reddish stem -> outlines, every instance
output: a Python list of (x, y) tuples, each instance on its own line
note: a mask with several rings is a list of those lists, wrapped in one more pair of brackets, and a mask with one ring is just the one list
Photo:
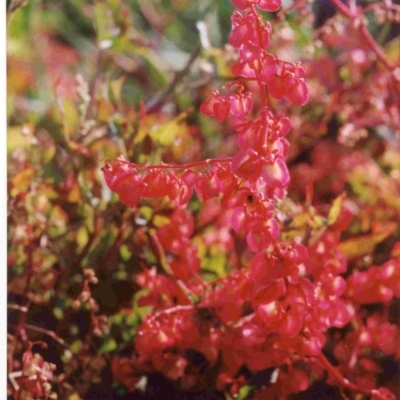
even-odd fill
[[(157, 249), (160, 263), (165, 272), (169, 275), (175, 278), (175, 275), (167, 261), (167, 258), (163, 247), (157, 235), (156, 231), (152, 231), (154, 232), (150, 232), (150, 236), (154, 244)], [(201, 285), (205, 290), (206, 285), (199, 275), (195, 271), (191, 270), (192, 275)], [(183, 289), (189, 300), (192, 300), (192, 295), (189, 289), (183, 284)], [(183, 283), (178, 279), (177, 282), (181, 288)]]
[[(370, 396), (373, 394), (372, 391), (364, 389), (350, 382), (339, 372), (337, 368), (332, 365), (322, 353), (318, 357), (319, 361), (329, 374), (335, 378), (338, 382), (341, 387), (348, 389), (352, 391), (364, 394)], [(376, 390), (375, 395), (379, 395)], [(385, 398), (379, 397), (383, 400)]]
[(376, 55), (378, 59), (382, 62), (388, 70), (393, 71), (394, 71), (396, 67), (393, 63), (388, 60), (386, 56), (379, 45), (378, 45), (365, 26), (363, 24), (359, 27), (359, 31), (364, 39), (367, 43), (371, 49)]
[(250, 8), (251, 13), (252, 13), (255, 18), (257, 31), (259, 42), (260, 48), (262, 44), (262, 35), (260, 23), (260, 17), (256, 10), (255, 9), (254, 5), (251, 5)]
[(223, 163), (227, 163), (232, 161), (232, 157), (225, 157), (227, 158), (213, 159), (208, 159), (193, 163), (177, 165), (175, 164), (171, 164), (149, 165), (145, 166), (129, 162), (130, 161), (118, 160), (119, 162), (127, 164), (137, 169), (143, 170), (162, 169), (188, 169), (209, 166), (207, 165), (214, 164)]
[(262, 84), (264, 85), (260, 85), (261, 103), (261, 104), (263, 108), (267, 107), (268, 104), (266, 90), (266, 85)]
[(386, 56), (378, 44), (371, 35), (367, 29), (362, 19), (364, 16), (363, 12), (361, 12), (356, 8), (351, 9), (344, 4), (339, 0), (330, 0), (333, 5), (345, 16), (354, 22), (358, 17), (360, 20), (358, 30), (361, 36), (369, 47), (375, 54), (377, 57), (388, 70), (393, 71), (396, 67)]

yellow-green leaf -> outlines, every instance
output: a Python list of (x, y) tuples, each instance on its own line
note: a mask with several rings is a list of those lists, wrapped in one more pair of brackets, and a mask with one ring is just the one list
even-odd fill
[(340, 215), (342, 209), (343, 201), (345, 197), (345, 193), (343, 193), (340, 195), (334, 200), (331, 208), (328, 215), (328, 225), (332, 225), (336, 222)]
[(120, 251), (120, 255), (123, 261), (126, 261), (130, 259), (132, 255), (132, 252), (131, 252), (126, 244), (123, 244), (120, 248), (119, 253)]
[(187, 116), (187, 112), (184, 112), (172, 120), (162, 125), (156, 129), (153, 129), (150, 133), (151, 138), (158, 144), (162, 146), (171, 146), (182, 130), (187, 128), (186, 127), (183, 122)]
[(102, 345), (99, 350), (99, 354), (109, 353), (116, 349), (117, 348), (117, 344), (115, 340), (111, 338), (107, 338)]
[(14, 149), (18, 148), (25, 147), (29, 146), (29, 141), (27, 141), (25, 136), (22, 133), (22, 126), (13, 126), (8, 128), (7, 133), (7, 150), (10, 154)]
[(366, 235), (350, 239), (344, 242), (339, 245), (339, 250), (345, 255), (347, 259), (351, 259), (371, 253), (374, 249), (376, 245), (384, 240), (391, 235), (392, 231), (382, 233)]
[(20, 193), (26, 192), (32, 182), (34, 174), (33, 168), (28, 168), (16, 174), (11, 180), (13, 187), (11, 191), (11, 196), (15, 196)]
[(81, 400), (81, 397), (76, 393), (73, 394), (69, 396), (68, 395), (68, 400)]
[(89, 237), (87, 229), (85, 226), (83, 226), (78, 229), (76, 238), (78, 250), (79, 252), (84, 248), (87, 243), (89, 239)]

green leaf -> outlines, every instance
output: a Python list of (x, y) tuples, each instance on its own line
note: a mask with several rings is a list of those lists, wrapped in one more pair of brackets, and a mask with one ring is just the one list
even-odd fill
[(240, 389), (238, 394), (233, 398), (226, 394), (225, 395), (226, 400), (243, 400), (247, 399), (253, 388), (252, 386), (247, 385), (245, 386), (244, 386)]
[(132, 254), (132, 252), (131, 252), (126, 244), (122, 244), (120, 248), (120, 255), (122, 260), (125, 261), (129, 260), (131, 258)]
[(343, 201), (345, 197), (344, 193), (340, 195), (334, 200), (331, 208), (328, 215), (328, 225), (332, 225), (336, 222), (340, 215), (342, 209)]
[(227, 276), (226, 266), (227, 260), (227, 256), (225, 252), (221, 251), (219, 245), (212, 245), (209, 250), (209, 257), (202, 259), (202, 267), (206, 270), (214, 273), (221, 278)]
[(249, 395), (253, 388), (252, 386), (247, 385), (245, 386), (244, 386), (240, 389), (238, 394), (236, 398), (234, 399), (239, 400), (245, 400)]
[(162, 146), (170, 146), (172, 145), (182, 129), (182, 128), (186, 128), (183, 123), (187, 116), (187, 112), (182, 113), (172, 120), (151, 131), (150, 134), (151, 138), (158, 144)]
[(107, 11), (104, 5), (99, 2), (96, 2), (95, 7), (95, 19), (97, 35), (98, 41), (99, 43), (105, 40), (109, 37), (107, 26), (108, 26), (108, 18)]
[(126, 320), (126, 324), (129, 326), (136, 326), (139, 322), (139, 320), (136, 314), (132, 313), (133, 314), (127, 315)]
[(60, 308), (59, 307), (55, 307), (53, 311), (53, 313), (56, 318), (56, 319), (60, 320), (62, 319), (64, 315), (64, 311)]
[(103, 354), (112, 352), (113, 351), (117, 348), (117, 342), (112, 338), (106, 338), (99, 350), (99, 354)]
[(89, 238), (89, 235), (86, 227), (84, 225), (77, 230), (76, 237), (77, 246), (78, 252), (82, 251), (82, 250), (88, 242)]
[(76, 354), (80, 352), (83, 348), (83, 343), (82, 341), (78, 339), (71, 344), (69, 348), (71, 352)]

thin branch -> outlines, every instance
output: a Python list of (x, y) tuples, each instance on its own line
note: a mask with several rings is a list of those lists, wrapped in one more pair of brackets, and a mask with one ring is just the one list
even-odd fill
[(89, 251), (92, 246), (92, 245), (97, 238), (100, 230), (99, 225), (99, 221), (98, 214), (97, 211), (94, 215), (94, 227), (93, 231), (88, 240), (85, 246), (81, 252), (78, 257), (77, 264), (82, 266), (82, 263), (87, 255), (88, 255)]
[(183, 69), (176, 74), (174, 79), (170, 83), (163, 93), (148, 101), (145, 107), (148, 114), (156, 112), (163, 106), (168, 99), (170, 95), (172, 95), (175, 89), (182, 80), (188, 73), (191, 67), (201, 52), (201, 45), (198, 45), (195, 50), (190, 57)]
[(119, 249), (125, 239), (125, 230), (127, 227), (126, 225), (122, 223), (120, 228), (111, 246), (109, 247), (107, 252), (100, 263), (96, 268), (96, 272), (98, 273), (104, 271), (110, 259)]
[[(28, 324), (25, 323), (23, 327), (25, 329), (36, 332), (44, 334), (50, 337), (64, 347), (68, 348), (69, 347), (67, 343), (65, 341), (52, 331), (43, 328)], [(14, 324), (10, 324), (16, 329), (18, 329), (18, 326)]]
[[(149, 235), (158, 252), (158, 257), (161, 265), (166, 274), (176, 279), (176, 282), (185, 294), (190, 302), (194, 302), (197, 296), (190, 290), (182, 280), (176, 278), (174, 273), (169, 264), (163, 247), (161, 243), (155, 230), (150, 230)], [(196, 272), (191, 269), (192, 276), (205, 288), (205, 284), (201, 278)]]
[(89, 119), (91, 117), (93, 108), (95, 103), (95, 98), (96, 92), (102, 69), (104, 56), (104, 52), (103, 49), (99, 48), (97, 57), (96, 62), (96, 67), (95, 74), (90, 86), (89, 93), (90, 98), (85, 115), (84, 119), (85, 121)]
[(7, 308), (20, 311), (21, 312), (26, 313), (28, 312), (28, 308), (24, 306), (20, 306), (15, 304), (9, 304), (8, 303)]

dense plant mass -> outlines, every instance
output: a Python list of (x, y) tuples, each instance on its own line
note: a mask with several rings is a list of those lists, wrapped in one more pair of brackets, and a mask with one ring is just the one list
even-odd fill
[[(62, 4), (9, 3), (9, 94), (9, 305), (8, 396), (17, 399), (323, 399), (394, 400), (399, 393), (400, 325), (400, 76), (399, 5), (387, 3), (298, 2), (282, 5), (280, 0), (223, 0), (219, 2), (161, 1), (126, 2), (115, 0), (85, 3), (81, 11), (74, 0)], [(49, 93), (32, 90), (41, 83), (30, 67), (39, 61), (45, 66), (54, 101)], [(28, 30), (41, 40), (37, 52), (23, 56), (19, 47)], [(190, 50), (173, 75), (163, 67), (159, 51), (174, 61), (183, 56), (180, 49)], [(69, 13), (82, 19), (75, 21), (87, 43), (71, 35)], [(85, 67), (93, 72), (90, 84), (78, 71)], [(219, 49), (214, 43), (220, 36), (229, 42)], [(55, 29), (57, 19), (68, 26), (65, 32)], [(194, 49), (188, 42), (190, 35), (201, 43)], [(22, 131), (23, 140), (12, 142), (17, 131)], [(220, 31), (218, 36), (211, 29), (217, 19)], [(184, 29), (195, 22), (199, 32)], [(39, 26), (37, 21), (47, 21), (48, 29)], [(89, 17), (95, 16), (94, 30)]]

